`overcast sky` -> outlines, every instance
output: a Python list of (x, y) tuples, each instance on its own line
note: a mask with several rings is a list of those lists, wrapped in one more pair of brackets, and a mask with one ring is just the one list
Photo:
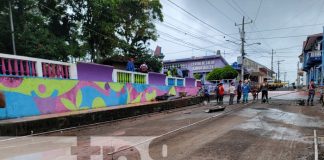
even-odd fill
[[(158, 41), (151, 43), (151, 48), (155, 49), (156, 45), (161, 46), (166, 60), (196, 56), (212, 55), (217, 50), (221, 50), (222, 54), (230, 64), (236, 61), (240, 53), (240, 46), (226, 41), (229, 40), (239, 43), (239, 28), (233, 24), (237, 23), (241, 23), (244, 15), (247, 22), (253, 20), (253, 24), (249, 24), (245, 26), (247, 44), (259, 42), (262, 45), (253, 45), (246, 47), (247, 58), (248, 57), (255, 61), (265, 65), (271, 69), (271, 49), (275, 50), (274, 61), (281, 60), (285, 60), (280, 66), (280, 72), (287, 72), (287, 79), (291, 82), (296, 81), (298, 55), (301, 55), (302, 44), (308, 35), (314, 34), (322, 32), (324, 23), (324, 0), (173, 0), (171, 1), (185, 10), (182, 10), (167, 0), (160, 0), (163, 6), (164, 22), (156, 24), (159, 36)], [(277, 73), (278, 65), (274, 63), (274, 69)], [(191, 14), (200, 20), (193, 18)], [(284, 79), (283, 73), (280, 79)]]

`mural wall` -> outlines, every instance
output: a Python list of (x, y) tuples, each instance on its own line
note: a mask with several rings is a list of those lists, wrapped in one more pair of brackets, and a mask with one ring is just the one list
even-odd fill
[(0, 77), (0, 90), (4, 93), (6, 104), (6, 108), (0, 108), (0, 119), (16, 118), (20, 117), (31, 116), (46, 114), (90, 109), (135, 103), (145, 102), (154, 100), (156, 96), (166, 94), (164, 93), (176, 94), (179, 92), (187, 92), (187, 95), (196, 95), (198, 88), (194, 87), (184, 87), (164, 86), (137, 84), (127, 84), (108, 82), (98, 82), (74, 80), (52, 79), (37, 78), (5, 77)]

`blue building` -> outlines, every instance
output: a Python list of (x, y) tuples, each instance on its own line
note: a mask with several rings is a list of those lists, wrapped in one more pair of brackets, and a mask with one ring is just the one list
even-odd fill
[(309, 35), (307, 38), (303, 43), (303, 47), (302, 54), (298, 57), (300, 58), (300, 62), (303, 63), (302, 70), (307, 73), (306, 74), (305, 80), (307, 85), (310, 81), (312, 79), (314, 80), (316, 84), (321, 85), (323, 85), (324, 79), (323, 81), (323, 77), (324, 65), (323, 67), (322, 63), (324, 60), (322, 46), (323, 48), (323, 33), (317, 33), (319, 34)]

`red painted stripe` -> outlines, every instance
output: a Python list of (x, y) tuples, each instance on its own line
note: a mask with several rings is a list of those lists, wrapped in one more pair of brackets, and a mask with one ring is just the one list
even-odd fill
[(20, 75), (23, 76), (25, 75), (23, 64), (23, 60), (20, 60)]
[(27, 76), (30, 76), (30, 72), (29, 68), (28, 61), (24, 61), (26, 62), (26, 72)]
[(36, 76), (37, 74), (36, 75), (35, 64), (37, 62), (31, 62), (32, 64), (32, 76)]
[(1, 58), (2, 72), (3, 75), (7, 74), (6, 73), (6, 69), (5, 62), (4, 58)]
[(11, 63), (11, 59), (8, 59), (8, 67), (9, 75), (12, 75), (12, 68)]
[(17, 59), (14, 59), (14, 65), (15, 75), (18, 75), (18, 64)]
[(44, 63), (42, 63), (43, 78), (44, 77), (48, 76), (47, 75), (46, 64)]

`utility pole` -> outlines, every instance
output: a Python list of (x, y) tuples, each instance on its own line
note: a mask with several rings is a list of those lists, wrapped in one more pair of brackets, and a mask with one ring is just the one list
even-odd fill
[(279, 60), (277, 61), (278, 67), (278, 74), (277, 72), (278, 79), (277, 79), (279, 83), (280, 77), (280, 63), (286, 60)]
[(242, 58), (241, 63), (241, 79), (243, 82), (244, 78), (244, 60), (245, 54), (244, 50), (245, 40), (245, 27), (244, 29), (245, 24), (249, 24), (252, 23), (252, 19), (250, 22), (245, 23), (245, 18), (243, 15), (242, 24), (236, 24), (235, 22), (235, 26), (239, 26), (242, 25), (242, 29), (240, 30), (239, 28), (241, 39), (241, 58), (242, 56), (241, 60)]
[(299, 69), (299, 60), (297, 63), (297, 82), (296, 86), (298, 87), (300, 83)]
[(272, 48), (271, 59), (271, 69), (273, 72), (273, 56), (274, 52)]
[(12, 42), (13, 54), (16, 55), (15, 39), (14, 32), (13, 20), (12, 11), (11, 0), (9, 0), (9, 10), (10, 22), (11, 30)]

